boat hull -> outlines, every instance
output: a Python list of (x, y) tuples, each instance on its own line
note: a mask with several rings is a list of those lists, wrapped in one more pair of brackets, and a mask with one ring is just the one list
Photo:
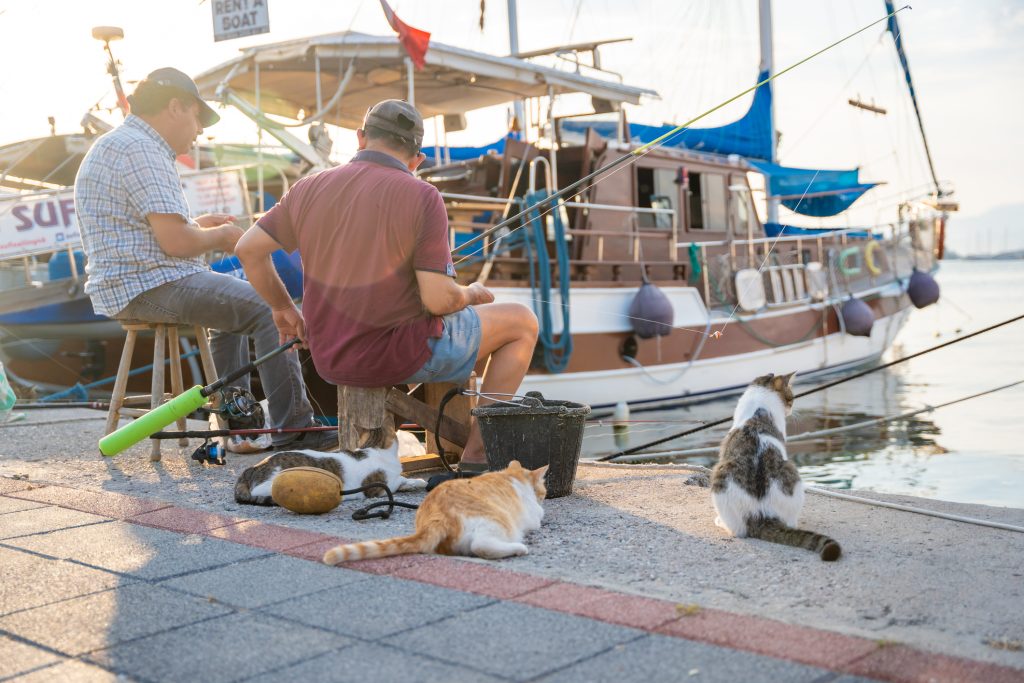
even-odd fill
[[(632, 361), (621, 357), (622, 346), (632, 333), (624, 313), (635, 290), (573, 291), (572, 318), (574, 357), (565, 373), (530, 372), (524, 380), (520, 392), (539, 391), (546, 396), (588, 404), (595, 408), (606, 408), (623, 401), (638, 407), (655, 407), (701, 401), (741, 392), (758, 374), (796, 372), (803, 378), (845, 371), (877, 360), (892, 344), (913, 310), (898, 281), (873, 293), (869, 303), (876, 316), (869, 338), (845, 334), (831, 302), (804, 305), (752, 315), (731, 316), (712, 312), (710, 319), (696, 290), (684, 287), (663, 289), (674, 305), (677, 320), (672, 334), (660, 340), (640, 340)], [(528, 290), (496, 291), (497, 301), (528, 301)]]

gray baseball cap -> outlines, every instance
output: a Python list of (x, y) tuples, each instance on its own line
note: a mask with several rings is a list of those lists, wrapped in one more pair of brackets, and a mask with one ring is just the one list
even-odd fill
[(200, 111), (200, 120), (204, 128), (214, 125), (220, 120), (220, 116), (203, 99), (195, 82), (186, 74), (181, 71), (171, 67), (164, 67), (151, 72), (145, 79), (161, 86), (171, 88), (192, 97), (198, 102)]
[(422, 115), (407, 101), (395, 99), (390, 99), (379, 102), (369, 109), (364, 120), (364, 126), (373, 126), (398, 136), (418, 146), (422, 144), (424, 130)]

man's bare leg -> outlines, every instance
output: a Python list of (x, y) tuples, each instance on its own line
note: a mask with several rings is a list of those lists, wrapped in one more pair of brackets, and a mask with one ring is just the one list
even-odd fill
[[(475, 309), (480, 319), (482, 336), (478, 359), (489, 358), (480, 391), (485, 394), (512, 394), (518, 389), (532, 359), (538, 332), (538, 322), (532, 310), (520, 304), (510, 303), (479, 304)], [(473, 464), (486, 462), (481, 434), (478, 425), (474, 420), (462, 458), (463, 462)], [(492, 401), (481, 396), (478, 404), (485, 405)]]

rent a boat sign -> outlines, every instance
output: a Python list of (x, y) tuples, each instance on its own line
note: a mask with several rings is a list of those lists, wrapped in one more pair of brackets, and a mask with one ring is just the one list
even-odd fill
[[(0, 197), (0, 260), (51, 252), (80, 245), (81, 237), (75, 211), (72, 187), (42, 192)], [(248, 216), (247, 191), (243, 171), (237, 168), (193, 172), (182, 176), (182, 187), (194, 215), (209, 213), (225, 213), (239, 217)]]

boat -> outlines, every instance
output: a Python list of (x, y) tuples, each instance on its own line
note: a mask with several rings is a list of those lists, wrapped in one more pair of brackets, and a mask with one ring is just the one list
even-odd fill
[[(627, 122), (626, 108), (658, 95), (653, 90), (624, 84), (600, 68), (599, 42), (511, 56), (495, 56), (432, 42), (418, 71), (396, 37), (343, 32), (247, 48), (237, 57), (196, 77), (204, 96), (238, 106), (287, 146), (284, 128), (314, 111), (318, 122), (356, 129), (369, 105), (386, 98), (409, 99), (440, 132), (418, 176), (436, 186), (446, 202), (460, 283), (485, 282), (498, 301), (517, 301), (535, 309), (541, 322), (541, 340), (522, 389), (602, 408), (622, 402), (646, 408), (707, 399), (740, 391), (755, 376), (771, 371), (795, 371), (805, 380), (874, 362), (891, 346), (914, 307), (907, 289), (914, 278), (930, 279), (940, 260), (949, 211), (957, 209), (949, 188), (936, 184), (930, 197), (904, 204), (888, 224), (847, 229), (808, 229), (778, 222), (778, 204), (815, 216), (836, 215), (878, 184), (862, 182), (856, 170), (791, 169), (777, 163), (772, 117), (770, 4), (762, 2), (762, 55), (757, 88), (746, 116), (724, 127), (684, 130), (672, 143), (653, 147), (622, 172), (610, 174), (558, 201), (548, 199), (588, 174), (673, 129)], [(444, 147), (445, 132), (464, 128), (467, 113), (500, 103), (511, 107), (526, 100), (525, 111), (548, 112), (544, 120), (524, 120), (489, 146), (466, 148)], [(669, 310), (667, 319), (646, 322), (633, 306), (643, 285), (651, 284)], [(550, 101), (570, 95), (589, 96), (592, 110), (555, 118)], [(478, 247), (466, 243), (529, 206), (531, 213)], [(536, 59), (556, 52), (571, 64), (592, 63), (586, 74), (539, 64)], [(766, 221), (760, 218), (751, 177), (760, 177), (767, 194)]]
[[(816, 217), (840, 213), (878, 183), (862, 182), (856, 170), (797, 169), (778, 163), (772, 113), (770, 4), (761, 4), (762, 61), (749, 111), (737, 121), (717, 128), (690, 128), (639, 155), (635, 162), (557, 200), (557, 192), (623, 155), (635, 151), (674, 128), (629, 122), (627, 110), (659, 95), (651, 89), (627, 84), (600, 66), (601, 41), (502, 57), (432, 41), (417, 69), (398, 38), (349, 31), (249, 47), (237, 57), (195, 76), (203, 97), (236, 108), (312, 170), (330, 165), (327, 125), (357, 129), (368, 106), (387, 98), (408, 99), (433, 123), (436, 139), (418, 176), (437, 187), (446, 203), (460, 283), (483, 281), (500, 301), (518, 301), (536, 310), (542, 337), (522, 390), (605, 408), (623, 402), (648, 409), (737, 393), (758, 373), (795, 371), (805, 380), (875, 362), (891, 345), (913, 309), (911, 280), (930, 277), (938, 267), (949, 213), (957, 208), (949, 189), (935, 182), (931, 196), (903, 204), (888, 224), (844, 229), (814, 229), (778, 222), (778, 205)], [(467, 113), (498, 105), (513, 108), (518, 114), (494, 144), (469, 149), (445, 146), (447, 132), (465, 128)], [(554, 117), (551, 103), (569, 97), (590, 102), (584, 111)], [(478, 245), (466, 243), (527, 208), (529, 214)], [(638, 298), (655, 301), (656, 320), (638, 304)], [(309, 125), (308, 142), (291, 131)], [(553, 66), (541, 62), (557, 53), (562, 59)], [(331, 393), (322, 392), (328, 414)]]

